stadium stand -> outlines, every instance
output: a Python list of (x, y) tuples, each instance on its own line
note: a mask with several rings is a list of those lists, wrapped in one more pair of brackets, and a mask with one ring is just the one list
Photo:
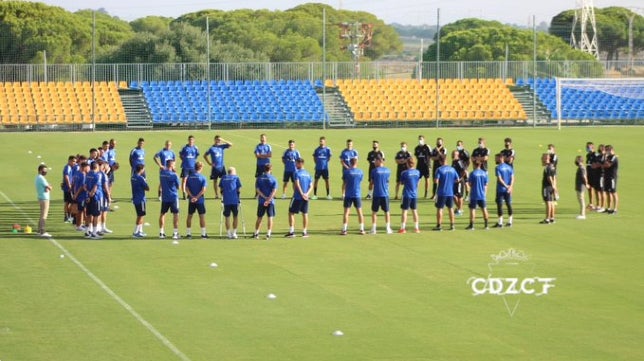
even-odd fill
[[(269, 81), (248, 80), (242, 81), (208, 81), (154, 81), (134, 82), (130, 84), (130, 88), (141, 88), (149, 106), (154, 123), (202, 123), (210, 121), (216, 123), (244, 122), (249, 123), (311, 122), (324, 120), (324, 107), (313, 86), (309, 81)], [(210, 99), (208, 99), (208, 88), (210, 88)], [(210, 118), (209, 115), (209, 100), (210, 102)]]
[(37, 125), (76, 125), (91, 124), (93, 113), (95, 124), (117, 124), (126, 122), (124, 110), (120, 100), (117, 87), (114, 83), (102, 82), (97, 82), (93, 90), (90, 82), (21, 82), (0, 83), (0, 121), (2, 125), (18, 126)]
[[(578, 84), (574, 87), (562, 87), (561, 100), (561, 118), (567, 120), (634, 120), (644, 118), (644, 86), (640, 85), (630, 86), (604, 87), (600, 84), (587, 83), (582, 85)], [(546, 106), (551, 113), (553, 118), (558, 118), (557, 108), (556, 79), (552, 78), (541, 78), (533, 79), (517, 79), (517, 86), (525, 86), (535, 90), (538, 97)]]
[[(336, 84), (354, 114), (356, 121), (424, 121), (436, 119), (436, 110), (439, 119), (449, 121), (522, 120), (527, 119), (524, 109), (501, 79), (440, 79), (437, 84), (433, 79), (414, 80), (406, 79), (367, 80), (345, 80), (339, 79)], [(440, 100), (437, 108), (436, 103), (437, 85), (440, 92)]]

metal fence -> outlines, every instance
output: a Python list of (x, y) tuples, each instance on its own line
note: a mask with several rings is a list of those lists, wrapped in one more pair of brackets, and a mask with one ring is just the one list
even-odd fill
[[(269, 63), (228, 63), (122, 64), (0, 64), (0, 81), (3, 85), (20, 83), (24, 86), (33, 83), (43, 84), (77, 82), (90, 83), (93, 108), (101, 100), (95, 91), (103, 82), (112, 82), (120, 88), (126, 88), (133, 83), (171, 81), (256, 81), (287, 80), (308, 81), (317, 85), (322, 80), (335, 84), (338, 79), (500, 79), (513, 83), (520, 79), (561, 77), (568, 78), (642, 78), (644, 74), (644, 60), (615, 62), (577, 61), (538, 61), (456, 62), (416, 62), (382, 61), (357, 63), (347, 62)], [(11, 117), (12, 121), (7, 122), (6, 112), (0, 107), (0, 131), (30, 129), (39, 130), (80, 129), (94, 129), (100, 127), (119, 129), (136, 128), (137, 116), (123, 116), (127, 123), (103, 123), (104, 118), (113, 119), (114, 114), (98, 114), (93, 110), (90, 115), (80, 116), (73, 124), (55, 121), (69, 116), (64, 109), (54, 110), (44, 118), (33, 112)], [(355, 125), (351, 112), (347, 107), (337, 110), (325, 92), (322, 96), (327, 121), (303, 122), (279, 122), (278, 127), (322, 127), (334, 125), (331, 119), (339, 119), (348, 126)], [(411, 122), (397, 121), (379, 122), (373, 126), (401, 127), (428, 126), (485, 126), (502, 124), (492, 119), (488, 122), (441, 122), (438, 115), (434, 119)], [(549, 114), (533, 100), (524, 106), (530, 121), (518, 123), (524, 125), (554, 125)], [(250, 122), (241, 117), (217, 126), (238, 127), (269, 127), (265, 122)], [(209, 127), (213, 124), (208, 117), (206, 122), (172, 122), (170, 126)], [(149, 114), (145, 121), (151, 126), (161, 129), (169, 125), (151, 121)]]
[(117, 82), (220, 80), (305, 80), (314, 81), (324, 79), (416, 79), (427, 78), (431, 79), (500, 78), (504, 79), (565, 77), (570, 78), (593, 78), (642, 76), (644, 72), (644, 60), (615, 62), (575, 61), (442, 62), (367, 62), (361, 63), (345, 62), (275, 63), (222, 63), (133, 64), (0, 64), (0, 82), (17, 82), (104, 81)]

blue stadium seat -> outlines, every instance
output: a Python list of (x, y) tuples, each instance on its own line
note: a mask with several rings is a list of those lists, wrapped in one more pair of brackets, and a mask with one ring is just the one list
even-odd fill
[(210, 86), (210, 102), (211, 120), (215, 122), (236, 122), (241, 121), (254, 123), (288, 121), (296, 122), (303, 121), (316, 121), (323, 118), (323, 105), (315, 91), (315, 86), (321, 86), (320, 82), (312, 83), (307, 81), (287, 80), (271, 80), (267, 81), (251, 80), (236, 80), (234, 81), (188, 81), (166, 81), (132, 82), (131, 86), (136, 85), (140, 86), (153, 114), (153, 121), (161, 123), (175, 122), (186, 123), (208, 121), (206, 114), (209, 110), (207, 91)]

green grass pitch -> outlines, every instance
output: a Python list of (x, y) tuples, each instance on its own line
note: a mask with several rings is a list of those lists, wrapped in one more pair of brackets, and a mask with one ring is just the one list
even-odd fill
[[(202, 154), (211, 144), (216, 133), (235, 143), (226, 153), (226, 165), (236, 167), (243, 183), (243, 210), (247, 233), (251, 234), (255, 219), (253, 150), (262, 130), (59, 133), (0, 133), (0, 153), (3, 159), (0, 179), (0, 361), (27, 360), (348, 360), (644, 360), (644, 282), (641, 161), (642, 126), (556, 129), (508, 128), (452, 129), (265, 130), (274, 151), (274, 173), (280, 182), (283, 168), (279, 160), (288, 140), (294, 138), (310, 172), (313, 168), (311, 154), (320, 135), (325, 135), (333, 152), (331, 179), (333, 200), (310, 201), (310, 238), (286, 239), (288, 201), (279, 199), (273, 240), (218, 239), (220, 210), (209, 183), (207, 206), (209, 240), (181, 240), (178, 245), (157, 238), (159, 203), (156, 199), (157, 173), (151, 158), (170, 138), (177, 153), (189, 134), (194, 134)], [(418, 135), (423, 133), (431, 146), (439, 135), (451, 151), (460, 138), (471, 151), (480, 135), (487, 138), (488, 148), (498, 152), (506, 135), (513, 138), (516, 150), (515, 222), (512, 228), (466, 231), (467, 217), (458, 217), (456, 232), (432, 232), (436, 211), (428, 199), (420, 202), (422, 233), (383, 235), (383, 215), (379, 216), (380, 234), (358, 236), (356, 216), (352, 211), (349, 237), (341, 237), (340, 168), (338, 158), (347, 138), (352, 138), (361, 157), (361, 169), (373, 138), (379, 140), (391, 167), (401, 140), (414, 147)], [(69, 154), (83, 153), (112, 137), (118, 141), (117, 158), (124, 166), (117, 173), (114, 193), (119, 209), (109, 214), (108, 226), (116, 232), (102, 240), (87, 240), (62, 221), (60, 174)], [(586, 140), (614, 145), (620, 160), (619, 188), (620, 206), (617, 216), (590, 213), (585, 221), (576, 220), (577, 204), (573, 187), (575, 155), (582, 154)], [(138, 137), (145, 136), (149, 183), (147, 239), (131, 239), (135, 212), (130, 202), (128, 155)], [(548, 295), (473, 295), (468, 279), (490, 277), (556, 277)], [(556, 225), (539, 225), (545, 210), (540, 198), (541, 156), (549, 142), (558, 147), (560, 196)], [(48, 229), (55, 239), (46, 240), (22, 233), (11, 234), (12, 224), (36, 226), (38, 213), (33, 182), (41, 160), (52, 168), (47, 177), (54, 188)], [(528, 260), (506, 260), (494, 266), (491, 256), (510, 249), (523, 251)], [(392, 199), (392, 227), (399, 228), (401, 208)], [(494, 181), (487, 192), (491, 219), (495, 220)], [(186, 204), (182, 203), (181, 230), (184, 234)], [(345, 336), (333, 336), (334, 330), (341, 330)], [(301, 230), (301, 219), (297, 217), (297, 230)], [(367, 217), (370, 203), (364, 202)]]

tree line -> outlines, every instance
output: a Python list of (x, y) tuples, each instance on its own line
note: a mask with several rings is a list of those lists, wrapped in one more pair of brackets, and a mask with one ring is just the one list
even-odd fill
[[(326, 9), (326, 57), (328, 61), (350, 61), (353, 56), (346, 50), (347, 40), (341, 38), (340, 23), (373, 23), (373, 44), (364, 50), (364, 61), (375, 60), (385, 55), (402, 53), (403, 47), (398, 30), (413, 34), (414, 29), (396, 24), (388, 25), (374, 15), (363, 11), (338, 10), (328, 5), (309, 3), (284, 11), (254, 10), (206, 10), (185, 14), (176, 18), (150, 16), (126, 22), (103, 11), (83, 10), (71, 13), (63, 8), (36, 2), (0, 1), (0, 64), (26, 64), (47, 62), (51, 64), (88, 63), (94, 60), (98, 63), (205, 63), (208, 52), (212, 63), (251, 62), (298, 62), (321, 61), (323, 50), (323, 9)], [(532, 31), (495, 22), (476, 19), (463, 19), (441, 28), (441, 59), (447, 61), (475, 61), (506, 60), (532, 60)], [(644, 49), (644, 19), (626, 9), (614, 7), (596, 10), (601, 50), (605, 50), (609, 59), (619, 59), (628, 45), (628, 19), (633, 16), (634, 47), (636, 52)], [(569, 42), (573, 11), (559, 13), (553, 19), (548, 33), (538, 33), (539, 59), (574, 60), (591, 59), (588, 55), (571, 48)], [(427, 47), (423, 60), (431, 61), (436, 58), (436, 44)], [(424, 27), (419, 34), (427, 35), (430, 28)], [(206, 23), (210, 31), (206, 35)]]

